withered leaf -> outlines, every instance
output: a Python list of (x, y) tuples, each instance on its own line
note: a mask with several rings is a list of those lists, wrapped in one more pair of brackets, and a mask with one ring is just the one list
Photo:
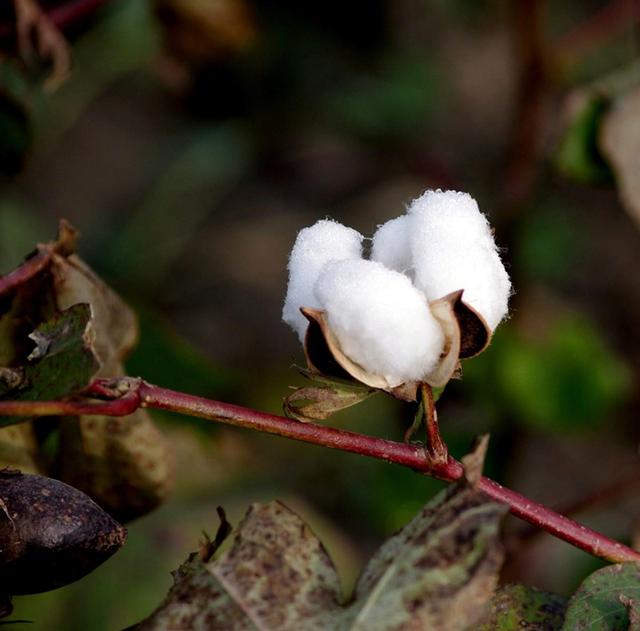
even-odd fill
[(562, 631), (618, 631), (637, 630), (638, 626), (631, 626), (630, 611), (634, 617), (638, 608), (636, 604), (640, 599), (640, 565), (633, 562), (606, 566), (587, 577), (569, 601)]
[[(29, 336), (35, 343), (35, 348), (29, 355), (23, 367), (23, 378), (21, 383), (13, 388), (4, 395), (16, 400), (51, 400), (77, 393), (88, 385), (100, 368), (100, 363), (93, 347), (92, 315), (90, 305), (83, 302), (55, 315), (38, 326)], [(6, 425), (24, 421), (18, 417), (2, 417), (0, 424)]]
[(474, 628), (485, 616), (487, 604), (496, 586), (503, 557), (503, 550), (499, 538), (500, 523), (509, 508), (492, 501), (484, 494), (467, 485), (451, 485), (429, 502), (413, 520), (380, 548), (368, 563), (356, 587), (356, 606), (360, 603), (353, 629), (383, 630), (413, 628), (458, 630)]
[(376, 393), (376, 389), (370, 388), (353, 380), (349, 381), (313, 373), (307, 370), (299, 369), (302, 374), (317, 385), (297, 388), (283, 401), (283, 408), (286, 416), (305, 422), (320, 420), (325, 420), (337, 412), (357, 404), (365, 400)]
[[(91, 306), (92, 345), (102, 366), (96, 376), (114, 377), (124, 374), (123, 361), (137, 340), (137, 320), (131, 309), (73, 253), (77, 234), (67, 222), (62, 221), (57, 241), (37, 246), (37, 255), (43, 263), (33, 267), (33, 273), (9, 275), (19, 279), (0, 299), (0, 365), (13, 371), (31, 363), (26, 358), (33, 350), (33, 341), (27, 337), (37, 323), (43, 323), (79, 303)], [(60, 433), (59, 449), (49, 463), (63, 480), (83, 490), (120, 519), (129, 519), (147, 512), (159, 504), (168, 493), (171, 479), (167, 444), (145, 410), (139, 410), (130, 416), (121, 418), (95, 417), (78, 417), (60, 419), (57, 426)], [(36, 471), (38, 443), (33, 444), (34, 434), (17, 436), (5, 434), (8, 430), (0, 429), (0, 465), (16, 466), (27, 471)], [(44, 354), (47, 341), (46, 336), (37, 339), (36, 355)], [(53, 398), (56, 393), (50, 392), (46, 398)], [(14, 398), (15, 384), (9, 397)]]
[(126, 538), (126, 530), (83, 493), (59, 481), (37, 475), (26, 475), (19, 472), (0, 470), (0, 593), (8, 595), (29, 594), (55, 589), (83, 577), (105, 561), (122, 546)]
[[(120, 520), (128, 521), (153, 509), (166, 497), (170, 489), (171, 471), (166, 441), (145, 410), (140, 409), (125, 417), (69, 417), (60, 420), (60, 446), (57, 463), (61, 479), (84, 491)], [(90, 302), (94, 315), (95, 348), (103, 364), (97, 376), (108, 377), (124, 375), (123, 361), (137, 341), (138, 329), (135, 314), (77, 255), (62, 256), (55, 253), (52, 258), (52, 271), (57, 305), (60, 309), (79, 300)]]
[(39, 455), (39, 445), (37, 436), (34, 428), (31, 423), (20, 423), (0, 429), (0, 458), (1, 468), (7, 467), (11, 469), (17, 469), (25, 473), (41, 473), (41, 465)]
[(495, 593), (490, 603), (491, 616), (485, 624), (480, 627), (479, 631), (510, 631), (514, 629), (526, 629), (532, 631), (558, 631), (562, 626), (568, 601), (562, 596), (523, 585), (510, 584), (499, 588)]
[(100, 368), (100, 362), (93, 346), (94, 336), (91, 307), (86, 303), (78, 303), (57, 314), (39, 326), (29, 336), (37, 345), (28, 358), (28, 362), (24, 365), (25, 383), (21, 387), (17, 398), (32, 400), (56, 399), (76, 393), (87, 386)]
[(278, 502), (252, 506), (239, 526), (233, 546), (218, 559), (203, 563), (198, 555), (194, 555), (174, 573), (174, 584), (165, 601), (153, 615), (135, 628), (141, 631), (153, 630), (222, 629), (233, 631), (260, 629), (327, 629), (311, 622), (328, 611), (335, 610), (340, 600), (340, 586), (335, 569), (325, 550), (308, 526), (294, 513)]
[(297, 389), (284, 400), (283, 408), (286, 416), (305, 422), (320, 420), (325, 420), (337, 412), (357, 404), (363, 401), (373, 394), (376, 390), (360, 391), (350, 391), (327, 387), (315, 387), (311, 386)]
[(636, 598), (631, 598), (623, 594), (619, 596), (620, 603), (626, 608), (629, 621), (629, 631), (638, 631), (640, 628), (640, 601)]
[(481, 479), (489, 443), (489, 434), (485, 434), (478, 437), (475, 441), (471, 452), (464, 456), (461, 461), (464, 468), (464, 476), (468, 484), (475, 487)]
[(44, 84), (46, 90), (53, 91), (67, 79), (71, 71), (71, 55), (69, 47), (64, 37), (43, 11), (36, 0), (13, 0), (15, 10), (18, 51), (23, 61), (30, 65), (34, 60), (51, 64), (51, 71)]
[(635, 223), (640, 228), (640, 179), (638, 175), (638, 156), (640, 152), (640, 87), (637, 87), (616, 100), (604, 118), (599, 139), (601, 149), (614, 171), (621, 201)]
[(67, 417), (60, 420), (60, 444), (58, 457), (60, 479), (84, 491), (123, 523), (144, 514), (156, 507), (167, 495), (170, 489), (171, 469), (165, 440), (145, 410), (137, 410), (133, 414), (123, 417), (105, 417), (99, 416)]
[(280, 503), (253, 506), (239, 527), (233, 547), (217, 559), (205, 563), (195, 554), (174, 574), (174, 584), (165, 601), (153, 615), (135, 628), (142, 631), (178, 631), (197, 628), (220, 629), (231, 631), (255, 629), (286, 631), (357, 630), (389, 631), (399, 629), (466, 629), (480, 623), (495, 586), (502, 559), (502, 548), (498, 540), (500, 522), (507, 509), (468, 486), (455, 484), (436, 497), (401, 531), (384, 544), (368, 564), (359, 581), (353, 601), (344, 605), (335, 568), (319, 541), (300, 518)]

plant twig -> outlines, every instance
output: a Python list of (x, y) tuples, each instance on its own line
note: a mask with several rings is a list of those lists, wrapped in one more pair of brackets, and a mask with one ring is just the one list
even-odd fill
[[(71, 0), (53, 8), (43, 9), (43, 11), (50, 23), (59, 29), (63, 29), (72, 25), (90, 15), (111, 0)], [(0, 40), (14, 34), (15, 28), (14, 23), (0, 22)]]
[(540, 155), (543, 146), (546, 108), (549, 84), (544, 26), (547, 4), (546, 0), (521, 0), (511, 4), (514, 53), (518, 68), (518, 81), (515, 105), (505, 168), (503, 195), (502, 204), (504, 213), (508, 216), (515, 215), (530, 196), (539, 170)]
[[(140, 400), (136, 393), (129, 394), (109, 401), (97, 402), (85, 401), (0, 401), (0, 416), (29, 417), (79, 415), (127, 416), (140, 407)], [(0, 426), (5, 426), (10, 423), (3, 422)]]
[(432, 388), (424, 382), (421, 386), (421, 393), (424, 412), (427, 437), (426, 448), (429, 457), (433, 462), (446, 463), (449, 458), (447, 446), (443, 440), (440, 433), (436, 408)]
[(636, 0), (612, 0), (601, 7), (569, 31), (556, 39), (550, 51), (550, 55), (557, 67), (566, 72), (569, 67), (584, 59), (588, 55), (598, 50), (609, 41), (636, 26), (640, 20), (640, 2)]
[[(72, 414), (122, 415), (123, 411), (143, 407), (164, 410), (264, 432), (317, 445), (371, 457), (404, 466), (447, 482), (454, 482), (464, 477), (464, 467), (460, 462), (450, 457), (444, 462), (432, 461), (423, 446), (397, 442), (312, 423), (305, 423), (239, 406), (207, 399), (159, 387), (138, 379), (123, 378), (112, 380), (97, 379), (86, 391), (87, 396), (107, 398), (103, 403), (89, 403), (85, 401), (21, 402), (0, 401), (0, 415), (14, 414), (22, 416)], [(477, 487), (495, 500), (508, 505), (512, 514), (593, 555), (611, 562), (640, 562), (640, 553), (511, 490), (486, 477), (481, 477)]]
[[(604, 487), (597, 489), (588, 495), (573, 502), (554, 507), (555, 511), (566, 516), (573, 516), (585, 512), (603, 508), (640, 487), (640, 472), (636, 471), (632, 474)], [(524, 525), (521, 530), (512, 534), (511, 548), (519, 547), (527, 543), (539, 535), (541, 531), (529, 525)]]
[(51, 252), (48, 250), (43, 250), (38, 252), (26, 261), (12, 272), (4, 276), (0, 275), (0, 296), (22, 285), (41, 271), (48, 265), (51, 258)]

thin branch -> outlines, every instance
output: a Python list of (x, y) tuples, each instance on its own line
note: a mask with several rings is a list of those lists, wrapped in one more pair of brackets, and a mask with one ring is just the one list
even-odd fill
[(640, 0), (612, 0), (590, 15), (567, 33), (556, 39), (550, 51), (550, 55), (557, 67), (565, 71), (571, 66), (581, 61), (588, 55), (596, 51), (613, 39), (622, 35), (637, 26), (640, 21)]
[(511, 216), (517, 213), (530, 196), (540, 167), (540, 157), (543, 145), (546, 116), (545, 111), (549, 88), (549, 83), (544, 25), (547, 7), (547, 0), (521, 0), (511, 3), (514, 55), (518, 68), (518, 83), (505, 169), (502, 205), (506, 215)]
[(3, 276), (0, 275), (0, 296), (4, 295), (15, 288), (20, 286), (32, 278), (41, 271), (49, 264), (51, 257), (51, 251), (47, 250), (43, 250), (38, 252), (12, 272)]
[[(9, 416), (16, 417), (16, 424), (19, 417), (28, 417), (81, 415), (127, 416), (140, 407), (140, 400), (136, 393), (132, 393), (113, 400), (100, 402), (78, 401), (0, 401), (0, 416)], [(3, 421), (0, 426), (5, 426), (11, 424)]]
[(430, 459), (435, 462), (445, 463), (449, 460), (448, 449), (440, 434), (439, 425), (432, 387), (425, 383), (421, 387), (421, 393), (424, 412), (427, 437), (426, 449)]
[[(164, 410), (264, 432), (317, 445), (367, 456), (404, 466), (447, 482), (457, 481), (465, 475), (463, 465), (451, 457), (445, 462), (432, 461), (422, 446), (397, 442), (312, 423), (305, 423), (235, 405), (186, 394), (152, 385), (138, 379), (123, 378), (112, 380), (96, 380), (86, 391), (86, 395), (110, 399), (100, 404), (80, 401), (25, 403), (0, 401), (0, 415), (13, 414), (25, 416), (40, 415), (79, 414), (121, 415), (125, 409), (131, 411), (139, 406)], [(512, 514), (589, 553), (611, 562), (640, 562), (640, 553), (574, 521), (483, 476), (477, 486), (494, 500), (507, 504)]]
[[(111, 0), (71, 0), (71, 1), (47, 10), (43, 8), (43, 11), (50, 23), (61, 30), (73, 25), (93, 13), (103, 5)], [(0, 22), (0, 39), (7, 38), (15, 33), (15, 23)]]
[[(596, 490), (584, 497), (573, 502), (554, 507), (554, 511), (567, 516), (573, 516), (589, 511), (601, 509), (630, 493), (640, 487), (640, 471), (634, 471), (634, 473), (628, 476)], [(512, 534), (510, 546), (514, 548), (519, 547), (529, 542), (540, 534), (540, 530), (527, 524), (519, 531)]]

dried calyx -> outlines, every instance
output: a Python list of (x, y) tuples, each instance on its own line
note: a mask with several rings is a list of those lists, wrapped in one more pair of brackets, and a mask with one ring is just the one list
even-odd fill
[(511, 285), (495, 245), (490, 225), (470, 195), (449, 191), (427, 191), (410, 205), (406, 214), (379, 227), (373, 238), (371, 260), (362, 259), (362, 235), (333, 221), (323, 220), (300, 232), (292, 251), (289, 263), (289, 285), (282, 317), (298, 334), (303, 343), (309, 369), (320, 374), (352, 378), (370, 387), (387, 391), (401, 399), (414, 400), (420, 382), (440, 388), (459, 372), (460, 360), (478, 355), (489, 344), (493, 330), (506, 315)]

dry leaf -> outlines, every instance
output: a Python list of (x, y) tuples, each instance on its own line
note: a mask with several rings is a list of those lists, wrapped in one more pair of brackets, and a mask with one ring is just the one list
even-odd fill
[(601, 150), (614, 170), (621, 200), (624, 206), (636, 224), (640, 229), (640, 86), (615, 101), (604, 118), (599, 139)]

